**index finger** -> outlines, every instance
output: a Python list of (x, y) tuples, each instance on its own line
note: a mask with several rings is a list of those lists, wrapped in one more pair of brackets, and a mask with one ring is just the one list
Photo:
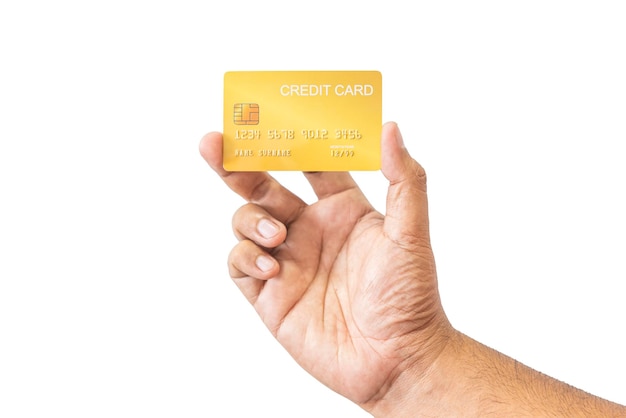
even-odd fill
[(211, 167), (232, 190), (248, 201), (263, 207), (269, 213), (284, 224), (289, 224), (307, 204), (283, 186), (266, 172), (228, 172), (223, 167), (223, 141), (222, 134), (218, 132), (212, 132), (205, 135), (200, 142), (200, 153)]

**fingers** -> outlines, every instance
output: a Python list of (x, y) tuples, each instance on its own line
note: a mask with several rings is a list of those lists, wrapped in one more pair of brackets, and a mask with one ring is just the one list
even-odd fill
[(273, 248), (278, 246), (285, 240), (287, 232), (286, 228), (283, 224), (272, 217), (269, 213), (259, 206), (252, 204), (246, 204), (234, 213), (233, 220), (233, 229), (238, 240), (251, 240), (261, 246), (267, 248)]
[(287, 232), (286, 228), (282, 223), (271, 217), (269, 213), (259, 206), (252, 204), (248, 204), (238, 209), (233, 217), (233, 229), (240, 242), (231, 252), (229, 259), (229, 270), (232, 278), (250, 277), (265, 280), (275, 276), (279, 270), (279, 264), (273, 257), (266, 252), (264, 248), (275, 248), (284, 242)]
[(229, 255), (228, 264), (230, 274), (233, 279), (244, 278), (248, 277), (263, 280), (267, 280), (277, 275), (279, 271), (279, 265), (277, 261), (253, 242), (249, 240), (242, 240), (233, 249)]
[(306, 172), (305, 175), (312, 187), (318, 198), (322, 199), (335, 194), (338, 194), (347, 190), (358, 188), (356, 183), (348, 172)]
[(276, 276), (280, 270), (278, 262), (249, 240), (244, 240), (235, 246), (229, 255), (228, 262), (229, 273), (234, 282), (246, 298), (251, 304), (255, 303), (267, 280)]
[(424, 170), (409, 154), (404, 145), (401, 133), (394, 122), (384, 124), (382, 132), (382, 171), (389, 182), (385, 223), (385, 231), (392, 239), (400, 241), (417, 238), (423, 238), (428, 239), (428, 215), (426, 185), (426, 175)]
[(233, 230), (240, 241), (232, 250), (228, 259), (228, 266), (230, 275), (247, 299), (254, 304), (264, 286), (265, 281), (277, 276), (280, 270), (280, 266), (277, 260), (270, 255), (265, 249), (274, 248), (283, 243), (286, 238), (287, 229), (284, 225), (272, 217), (269, 213), (259, 206), (249, 203), (237, 210), (233, 217)]
[(204, 136), (200, 143), (200, 152), (203, 157), (212, 168), (230, 188), (246, 200), (263, 206), (267, 211), (282, 222), (287, 224), (296, 217), (305, 204), (302, 200), (281, 185), (266, 172), (229, 172), (223, 169), (223, 141), (221, 133), (213, 132)]

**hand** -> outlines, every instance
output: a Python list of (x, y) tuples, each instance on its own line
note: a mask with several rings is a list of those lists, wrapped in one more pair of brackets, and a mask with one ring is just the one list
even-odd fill
[(233, 227), (239, 242), (231, 252), (228, 263), (230, 275), (273, 334), (301, 366), (330, 388), (362, 405), (369, 404), (384, 396), (399, 375), (409, 368), (424, 372), (443, 347), (446, 331), (452, 330), (442, 310), (437, 289), (435, 265), (429, 239), (425, 172), (409, 155), (396, 125), (388, 122), (382, 129), (382, 172), (389, 181), (386, 217), (375, 211), (348, 173), (340, 172), (305, 173), (319, 200), (309, 206), (266, 173), (226, 172), (222, 166), (222, 136), (218, 133), (210, 133), (203, 138), (200, 147), (203, 156), (229, 187), (249, 202), (234, 214)]
[(323, 383), (361, 406), (376, 416), (396, 418), (426, 416), (626, 416), (626, 407), (593, 396), (536, 371), (456, 331), (447, 320), (438, 296), (435, 266), (429, 239), (425, 172), (409, 155), (396, 125), (388, 122), (382, 129), (382, 172), (389, 181), (386, 215), (375, 212), (348, 173), (305, 173), (319, 199), (315, 204), (308, 205), (265, 173), (228, 173), (222, 167), (222, 136), (213, 132), (202, 139), (200, 150), (205, 159), (232, 189), (249, 202), (237, 211), (232, 226), (239, 241), (229, 256), (230, 275), (277, 339), (304, 368)]

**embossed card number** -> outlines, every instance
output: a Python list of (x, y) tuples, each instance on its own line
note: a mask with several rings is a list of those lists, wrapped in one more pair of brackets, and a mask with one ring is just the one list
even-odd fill
[(380, 135), (382, 123), (382, 75), (376, 71), (261, 71), (257, 72), (227, 72), (224, 77), (224, 168), (229, 171), (267, 171), (278, 170), (325, 171), (376, 170), (380, 169)]

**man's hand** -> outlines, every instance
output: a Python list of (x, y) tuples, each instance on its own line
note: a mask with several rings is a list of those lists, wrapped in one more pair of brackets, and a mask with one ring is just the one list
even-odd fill
[(409, 156), (396, 125), (389, 122), (382, 130), (382, 171), (389, 182), (385, 217), (373, 209), (348, 173), (305, 173), (319, 199), (315, 204), (308, 205), (265, 173), (228, 173), (222, 167), (222, 136), (217, 133), (208, 134), (201, 142), (201, 154), (231, 188), (249, 202), (236, 212), (232, 222), (238, 241), (229, 258), (229, 273), (276, 338), (304, 368), (324, 384), (357, 403), (377, 417), (464, 416), (559, 416), (578, 417), (597, 416), (626, 417), (626, 408), (586, 393), (533, 370), (453, 329), (443, 312), (438, 293), (435, 266), (429, 238), (425, 173), (420, 165)]
[(409, 369), (419, 380), (445, 346), (447, 334), (453, 332), (443, 312), (437, 289), (435, 265), (430, 245), (425, 173), (421, 166), (409, 156), (395, 123), (387, 123), (382, 129), (382, 172), (389, 181), (386, 216), (375, 211), (349, 174), (344, 172), (305, 173), (319, 200), (309, 206), (266, 173), (226, 172), (222, 166), (222, 136), (218, 133), (210, 133), (203, 138), (200, 146), (201, 154), (229, 187), (249, 202), (234, 214), (233, 227), (239, 242), (231, 252), (228, 263), (231, 277), (274, 335), (302, 367), (332, 389), (365, 407), (385, 396), (400, 374)]

